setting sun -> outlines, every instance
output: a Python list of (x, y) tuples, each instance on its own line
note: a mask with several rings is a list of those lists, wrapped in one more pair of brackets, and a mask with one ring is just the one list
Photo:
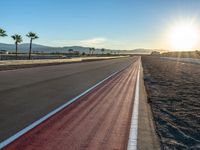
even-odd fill
[(199, 33), (197, 27), (194, 25), (190, 23), (191, 24), (184, 23), (186, 24), (178, 24), (174, 26), (171, 30), (169, 39), (170, 41), (171, 47), (175, 50), (192, 50), (197, 45), (199, 37), (198, 34)]

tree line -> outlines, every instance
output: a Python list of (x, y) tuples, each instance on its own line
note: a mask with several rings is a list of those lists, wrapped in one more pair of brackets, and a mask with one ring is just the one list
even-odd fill
[[(95, 48), (89, 48), (89, 54), (94, 54)], [(104, 54), (105, 49), (103, 47), (101, 50), (102, 54)]]
[[(15, 44), (15, 50), (16, 58), (17, 60), (18, 52), (18, 44), (23, 42), (22, 36), (18, 34), (15, 34), (10, 37), (14, 40)], [(30, 32), (27, 34), (25, 35), (30, 39), (30, 43), (29, 52), (28, 58), (31, 59), (32, 49), (32, 44), (33, 40), (37, 39), (39, 38), (36, 33), (32, 32)], [(8, 36), (6, 33), (6, 31), (0, 28), (0, 37), (4, 37)], [(89, 48), (89, 55), (93, 55), (96, 49), (94, 48)], [(105, 49), (103, 48), (101, 49), (102, 55), (103, 55), (105, 51)], [(74, 50), (72, 49), (67, 50), (70, 52), (71, 52)]]
[[(22, 36), (18, 34), (15, 34), (10, 37), (14, 40), (15, 44), (16, 58), (17, 60), (18, 52), (18, 44), (22, 42), (23, 42)], [(30, 32), (27, 34), (26, 35), (30, 40), (29, 55), (29, 59), (31, 59), (32, 48), (32, 44), (33, 40), (37, 39), (39, 38), (36, 33), (32, 32)], [(0, 37), (4, 37), (8, 36), (5, 30), (4, 30), (0, 28)]]

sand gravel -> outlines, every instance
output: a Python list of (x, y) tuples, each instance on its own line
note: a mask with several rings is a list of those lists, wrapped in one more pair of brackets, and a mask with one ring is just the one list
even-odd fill
[(177, 150), (200, 149), (200, 69), (200, 65), (198, 64), (187, 63), (172, 61), (166, 59), (162, 59), (158, 57), (152, 57), (143, 57), (142, 59), (144, 70), (144, 79), (148, 95), (148, 100), (151, 106), (153, 113), (156, 126), (156, 130), (159, 137), (162, 149), (166, 150), (177, 149)]

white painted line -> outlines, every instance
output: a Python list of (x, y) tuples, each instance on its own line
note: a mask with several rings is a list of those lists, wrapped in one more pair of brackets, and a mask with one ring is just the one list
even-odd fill
[(123, 70), (129, 66), (129, 65), (124, 68), (110, 75), (106, 78), (96, 84), (79, 95), (72, 99), (67, 102), (51, 112), (46, 115), (40, 119), (34, 122), (20, 131), (15, 134), (7, 139), (0, 143), (0, 149), (1, 149), (14, 141), (29, 131), (43, 122), (49, 118), (63, 109), (78, 99), (84, 95), (88, 93), (99, 85), (115, 75)]
[(137, 150), (137, 143), (138, 127), (138, 119), (139, 103), (139, 89), (140, 73), (140, 66), (141, 62), (139, 65), (139, 69), (138, 71), (136, 85), (135, 96), (133, 109), (131, 121), (131, 125), (129, 134), (128, 145), (127, 150)]

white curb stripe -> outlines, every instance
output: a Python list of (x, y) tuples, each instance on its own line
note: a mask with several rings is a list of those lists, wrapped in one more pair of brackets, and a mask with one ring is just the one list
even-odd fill
[(15, 134), (7, 139), (0, 143), (0, 149), (4, 148), (6, 146), (14, 141), (29, 131), (43, 122), (52, 116), (66, 107), (78, 99), (92, 90), (102, 83), (104, 82), (118, 73), (125, 69), (132, 64), (129, 64), (129, 65), (118, 71), (117, 71), (114, 73), (110, 75), (106, 78), (96, 84), (79, 95), (72, 99), (67, 102), (51, 112), (46, 115), (40, 119), (34, 122), (20, 131)]
[(139, 63), (139, 68), (137, 76), (136, 87), (135, 96), (133, 109), (131, 121), (131, 125), (129, 134), (128, 145), (127, 150), (137, 150), (137, 143), (138, 127), (138, 119), (139, 103), (139, 89), (140, 73), (140, 65)]

